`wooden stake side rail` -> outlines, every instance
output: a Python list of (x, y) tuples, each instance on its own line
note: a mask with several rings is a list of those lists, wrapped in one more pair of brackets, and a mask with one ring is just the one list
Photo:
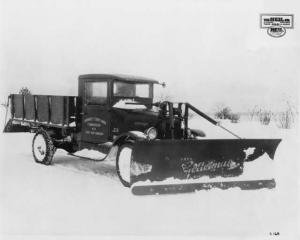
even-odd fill
[(70, 127), (70, 123), (75, 122), (78, 116), (77, 105), (79, 101), (78, 97), (72, 96), (65, 96), (43, 95), (31, 95), (12, 94), (10, 97), (11, 115), (13, 121), (32, 123), (56, 127)]

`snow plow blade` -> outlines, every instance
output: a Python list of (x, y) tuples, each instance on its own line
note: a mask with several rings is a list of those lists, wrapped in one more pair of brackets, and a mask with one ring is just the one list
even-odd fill
[(242, 190), (254, 190), (258, 189), (265, 188), (271, 189), (276, 187), (276, 183), (274, 179), (265, 179), (263, 180), (228, 181), (220, 182), (201, 182), (197, 183), (175, 184), (171, 184), (169, 185), (165, 184), (158, 185), (160, 184), (146, 185), (148, 186), (142, 185), (135, 185), (130, 189), (134, 195), (143, 195), (168, 194), (187, 193), (194, 192), (202, 190), (209, 190), (213, 188), (217, 188), (223, 190), (236, 187)]
[[(205, 176), (210, 178), (221, 177), (237, 177), (243, 173), (244, 161), (252, 161), (266, 153), (273, 160), (275, 152), (281, 139), (208, 139), (206, 140), (171, 140), (141, 141), (135, 142), (133, 147), (131, 167), (131, 185), (136, 183), (140, 184), (148, 185), (148, 183), (163, 181), (167, 179), (191, 180), (200, 178)], [(249, 184), (241, 182), (242, 188), (250, 187), (255, 185), (250, 180)], [(206, 185), (201, 183), (197, 188), (206, 188)], [(172, 188), (181, 190), (176, 185)], [(235, 185), (228, 182), (226, 186)], [(189, 189), (189, 185), (182, 190)], [(211, 184), (214, 185), (219, 185), (220, 183)]]

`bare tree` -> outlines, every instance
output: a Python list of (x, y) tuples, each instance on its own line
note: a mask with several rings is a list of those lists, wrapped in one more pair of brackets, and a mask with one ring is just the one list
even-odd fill
[(31, 95), (31, 91), (26, 87), (22, 87), (19, 91), (19, 94), (26, 95)]
[(273, 114), (272, 111), (268, 110), (264, 110), (260, 109), (258, 113), (259, 121), (264, 125), (268, 125), (270, 122)]
[(254, 118), (259, 116), (259, 114), (261, 111), (257, 105), (256, 104), (253, 108), (248, 111), (248, 115), (250, 119), (250, 120), (254, 120)]
[(165, 93), (162, 93), (156, 97), (156, 100), (159, 101), (172, 101), (173, 97), (169, 94)]
[(240, 114), (236, 113), (233, 113), (230, 107), (223, 104), (218, 104), (215, 109), (214, 116), (219, 119), (227, 119), (231, 120), (232, 123), (237, 123), (240, 119)]
[(287, 129), (291, 128), (294, 123), (296, 120), (298, 116), (298, 112), (295, 106), (292, 105), (290, 101), (287, 100), (286, 103), (286, 109), (282, 112), (278, 114), (277, 122), (279, 127), (282, 128)]
[(221, 119), (230, 119), (230, 117), (232, 113), (232, 112), (231, 108), (222, 104), (218, 105), (217, 104), (216, 110), (214, 114), (216, 118)]

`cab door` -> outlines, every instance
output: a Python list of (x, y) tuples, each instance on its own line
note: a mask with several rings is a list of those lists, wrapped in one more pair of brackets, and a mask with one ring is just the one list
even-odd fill
[(86, 80), (84, 84), (83, 108), (82, 125), (82, 141), (86, 142), (95, 143), (102, 143), (108, 141), (109, 133), (109, 121), (110, 115), (109, 110), (109, 93), (108, 89), (109, 89), (107, 80), (92, 79), (90, 80)]

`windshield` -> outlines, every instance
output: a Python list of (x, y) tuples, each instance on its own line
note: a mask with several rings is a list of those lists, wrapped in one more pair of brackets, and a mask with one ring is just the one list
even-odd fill
[(149, 98), (150, 96), (150, 85), (146, 83), (135, 83), (121, 82), (117, 81), (115, 82), (114, 83), (114, 96), (123, 97), (132, 97)]

